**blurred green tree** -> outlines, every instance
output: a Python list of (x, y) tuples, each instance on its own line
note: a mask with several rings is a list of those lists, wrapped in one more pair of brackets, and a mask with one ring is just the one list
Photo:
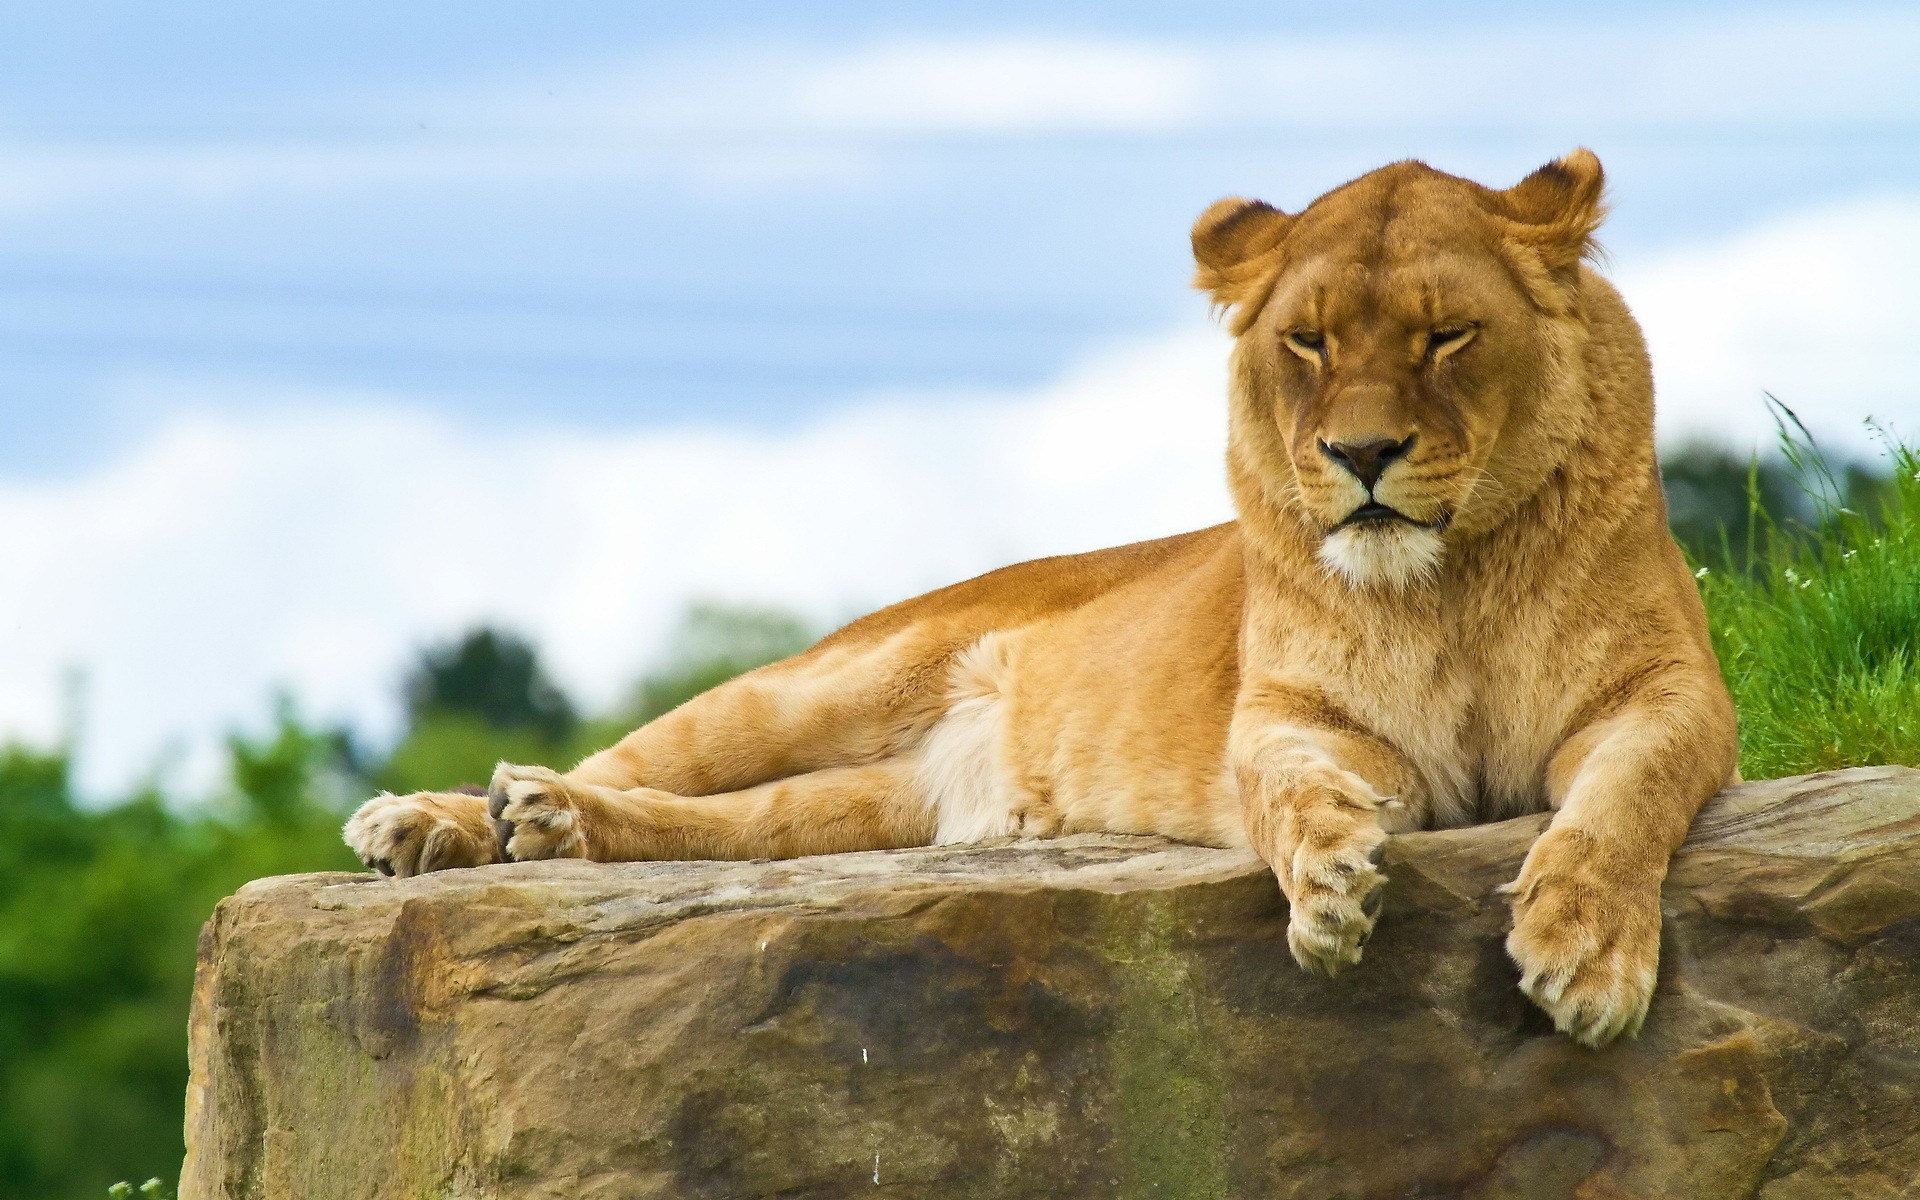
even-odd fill
[(581, 724), (576, 707), (549, 678), (533, 644), (517, 633), (483, 626), (451, 641), (427, 649), (406, 677), (404, 688), (408, 718), (407, 732), (374, 775), (380, 787), (399, 793), (486, 783), (498, 761), (551, 763)]
[(1813, 507), (1783, 462), (1774, 459), (1754, 460), (1713, 444), (1692, 441), (1661, 456), (1660, 468), (1670, 527), (1675, 538), (1693, 561), (1725, 565), (1723, 546), (1743, 554), (1749, 511), (1749, 477), (1751, 471), (1760, 504), (1781, 523), (1810, 519)]
[(1743, 457), (1717, 445), (1692, 441), (1667, 452), (1659, 461), (1671, 532), (1693, 562), (1748, 572), (1759, 545), (1755, 544), (1761, 526), (1815, 537), (1825, 515), (1837, 509), (1868, 515), (1879, 513), (1888, 494), (1888, 475), (1856, 461), (1831, 470), (1823, 461), (1820, 471), (1803, 469), (1783, 456)]
[(359, 867), (339, 842), (340, 794), (354, 787), (343, 734), (306, 730), (285, 702), (264, 737), (232, 737), (233, 783), (228, 793), (184, 813), (170, 808), (150, 787), (108, 808), (83, 807), (73, 791), (68, 750), (40, 751), (16, 745), (0, 749), (0, 1047), (0, 1197), (96, 1200), (114, 1180), (177, 1174), (186, 1072), (185, 1022), (198, 930), (217, 900), (252, 878), (291, 871)]
[(550, 742), (559, 742), (571, 732), (579, 720), (573, 704), (547, 676), (533, 645), (518, 634), (483, 626), (454, 641), (428, 649), (405, 681), (405, 691), (410, 722), (415, 725), (436, 716), (463, 715), (478, 718), (489, 728), (502, 731), (530, 730)]

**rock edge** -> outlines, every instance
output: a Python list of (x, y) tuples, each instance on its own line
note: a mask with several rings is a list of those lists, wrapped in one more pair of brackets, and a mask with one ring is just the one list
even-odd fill
[(203, 934), (193, 1009), (184, 1198), (1054, 1196), (1547, 1197), (1895, 1197), (1920, 1191), (1920, 771), (1886, 766), (1740, 785), (1711, 801), (1669, 872), (1660, 988), (1642, 1037), (1595, 1053), (1568, 1043), (1520, 995), (1501, 947), (1507, 911), (1492, 889), (1510, 877), (1545, 816), (1390, 839), (1387, 908), (1362, 965), (1332, 981), (1300, 973), (1285, 950), (1285, 901), (1254, 855), (1107, 835), (752, 863), (512, 864), (395, 880), (333, 872), (258, 881), (222, 903)]

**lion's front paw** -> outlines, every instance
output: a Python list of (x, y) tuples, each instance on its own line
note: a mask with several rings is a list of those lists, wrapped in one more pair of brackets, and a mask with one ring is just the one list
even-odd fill
[(1370, 803), (1344, 798), (1318, 799), (1298, 808), (1288, 823), (1286, 842), (1272, 862), (1291, 906), (1287, 941), (1299, 966), (1332, 975), (1345, 966), (1357, 964), (1378, 916), (1386, 878), (1378, 869), (1387, 838)]
[(482, 797), (461, 794), (419, 793), (402, 796), (385, 793), (363, 804), (346, 823), (342, 833), (347, 844), (365, 865), (384, 874), (405, 877), (430, 871), (482, 865), (500, 860)]
[(499, 763), (490, 783), (488, 808), (495, 821), (500, 823), (499, 840), (509, 858), (516, 861), (587, 856), (585, 821), (582, 814), (580, 789), (550, 768)]
[(1506, 943), (1508, 952), (1522, 970), (1521, 989), (1552, 1018), (1557, 1029), (1592, 1047), (1602, 1046), (1623, 1034), (1637, 1034), (1649, 1007), (1657, 975), (1660, 932), (1659, 879), (1609, 864), (1584, 835), (1558, 837), (1551, 831), (1536, 844), (1518, 878), (1509, 888), (1514, 904), (1514, 925)]

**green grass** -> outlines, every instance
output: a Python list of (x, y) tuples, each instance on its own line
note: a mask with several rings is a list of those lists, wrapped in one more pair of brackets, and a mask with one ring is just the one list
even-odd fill
[(1844, 487), (1790, 411), (1782, 409), (1784, 455), (1818, 515), (1812, 522), (1779, 522), (1770, 517), (1756, 484), (1751, 490), (1747, 528), (1738, 554), (1730, 538), (1698, 575), (1715, 647), (1740, 719), (1740, 768), (1745, 779), (1768, 778), (1850, 766), (1896, 763), (1920, 766), (1920, 667), (1915, 644), (1920, 638), (1920, 455), (1883, 434), (1892, 473), (1868, 501), (1857, 487)]

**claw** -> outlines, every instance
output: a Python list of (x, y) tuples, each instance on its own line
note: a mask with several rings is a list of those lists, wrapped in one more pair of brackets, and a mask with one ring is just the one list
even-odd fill
[(1526, 989), (1543, 1004), (1553, 1005), (1558, 1003), (1574, 976), (1574, 970), (1562, 968), (1533, 976), (1531, 988)]
[(1385, 895), (1385, 880), (1383, 879), (1370, 890), (1362, 899), (1361, 905), (1364, 915), (1370, 920), (1376, 920), (1384, 907)]

